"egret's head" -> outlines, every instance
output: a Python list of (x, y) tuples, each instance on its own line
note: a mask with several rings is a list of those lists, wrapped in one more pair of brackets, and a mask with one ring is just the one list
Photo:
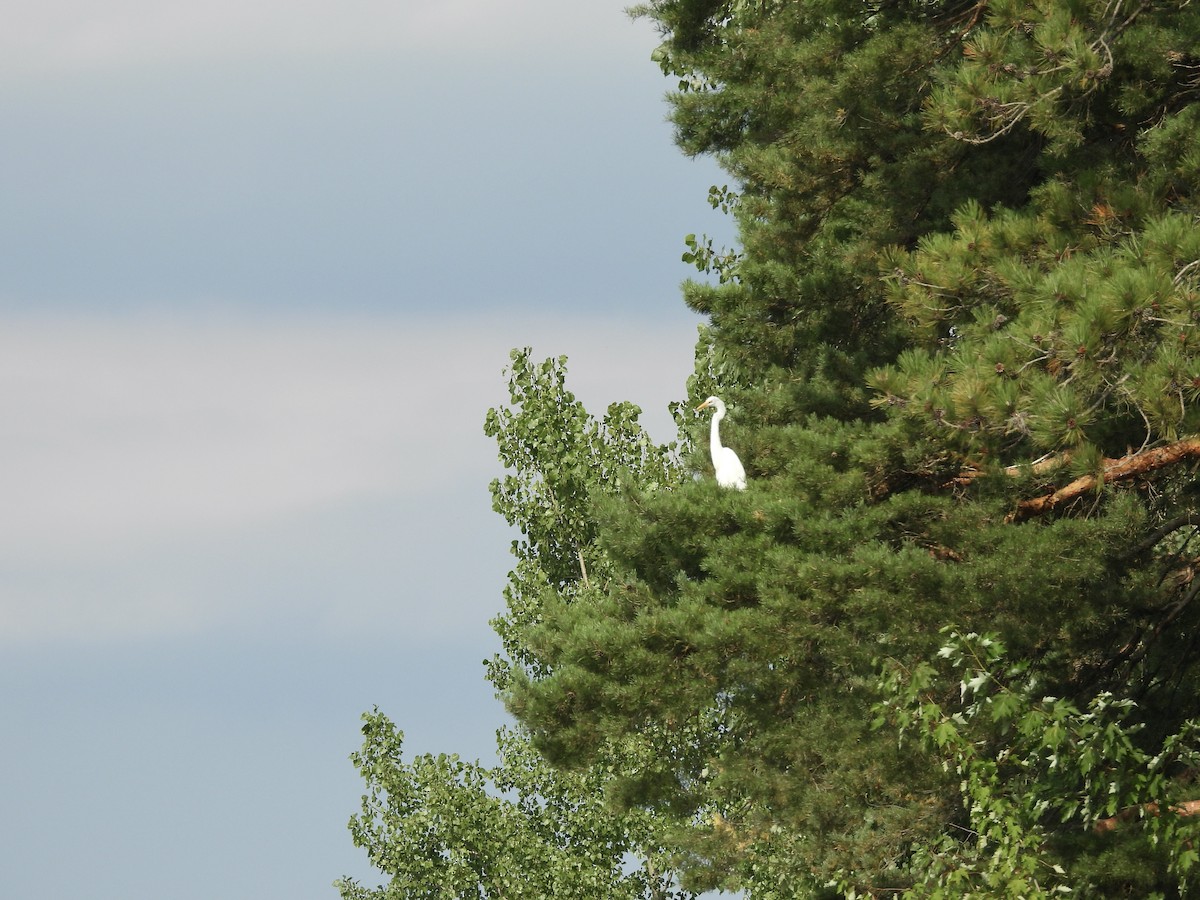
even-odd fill
[(710, 396), (694, 410), (697, 412), (705, 408), (712, 407), (718, 414), (725, 413), (725, 403), (715, 396)]

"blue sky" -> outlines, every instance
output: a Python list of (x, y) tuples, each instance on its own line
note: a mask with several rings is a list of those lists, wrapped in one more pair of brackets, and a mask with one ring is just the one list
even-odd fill
[(376, 880), (344, 828), (362, 790), (347, 757), (359, 745), (358, 715), (376, 704), (406, 730), (408, 749), (488, 757), (502, 716), (479, 665), (497, 647), (486, 621), (500, 609), (509, 538), (485, 489), (499, 465), (481, 427), (485, 410), (505, 399), (501, 370), (513, 345), (571, 357), (571, 385), (593, 411), (618, 398), (639, 402), (655, 435), (669, 439), (667, 402), (682, 398), (698, 321), (679, 301), (684, 233), (729, 233), (705, 200), (709, 184), (724, 182), (711, 162), (685, 160), (672, 145), (662, 94), (671, 87), (648, 58), (658, 39), (647, 23), (629, 23), (619, 3), (539, 0), (259, 0), (154, 0), (18, 0), (0, 34), (0, 242), (0, 501), (0, 709), (6, 737), (0, 743), (0, 867), (13, 897), (330, 899), (337, 876)]

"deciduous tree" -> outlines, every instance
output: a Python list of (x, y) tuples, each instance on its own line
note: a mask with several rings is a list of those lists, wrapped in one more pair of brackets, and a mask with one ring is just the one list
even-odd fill
[[(616, 771), (631, 773), (644, 764), (651, 750), (628, 741), (610, 743), (593, 764), (571, 772), (553, 769), (535, 752), (522, 728), (503, 729), (497, 736), (499, 763), (491, 768), (450, 755), (422, 754), (407, 762), (403, 754), (403, 733), (379, 710), (364, 715), (364, 746), (352, 757), (369, 790), (350, 826), (353, 837), (390, 882), (374, 889), (346, 879), (337, 884), (344, 900), (515, 898), (534, 900), (685, 900), (692, 895), (678, 888), (655, 813), (615, 801), (610, 790)], [(565, 358), (535, 362), (529, 348), (512, 353), (509, 374), (510, 406), (489, 412), (484, 430), (499, 443), (501, 460), (511, 472), (491, 485), (495, 509), (521, 534), (511, 545), (516, 562), (505, 591), (506, 611), (493, 622), (506, 652), (488, 663), (488, 676), (499, 689), (506, 689), (514, 666), (526, 672), (544, 672), (531, 629), (564, 605), (581, 609), (609, 588), (613, 567), (599, 547), (592, 504), (599, 496), (624, 490), (635, 481), (644, 492), (676, 485), (682, 476), (673, 448), (654, 445), (638, 424), (639, 409), (628, 403), (614, 404), (601, 420), (593, 419), (565, 386)]]

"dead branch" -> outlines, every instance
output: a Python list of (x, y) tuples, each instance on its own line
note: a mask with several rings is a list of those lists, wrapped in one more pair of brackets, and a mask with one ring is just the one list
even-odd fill
[(1014, 512), (1010, 513), (1006, 521), (1013, 522), (1041, 514), (1087, 493), (1104, 483), (1126, 480), (1176, 463), (1184, 459), (1200, 457), (1200, 438), (1187, 438), (1165, 446), (1133, 454), (1120, 459), (1105, 460), (1101, 475), (1090, 474), (1080, 477), (1052, 493), (1022, 501)]
[(1168, 521), (1149, 534), (1140, 542), (1128, 550), (1124, 555), (1127, 558), (1135, 557), (1154, 548), (1160, 542), (1169, 535), (1183, 527), (1194, 526), (1200, 526), (1200, 514), (1190, 511)]
[(581, 547), (577, 547), (577, 554), (582, 578), (582, 582), (585, 589), (591, 588), (590, 587), (587, 569)]

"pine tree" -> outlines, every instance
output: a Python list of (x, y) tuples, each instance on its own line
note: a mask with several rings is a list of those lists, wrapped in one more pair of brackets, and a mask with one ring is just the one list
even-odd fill
[[(1033, 896), (1067, 887), (1089, 896), (1167, 896), (1196, 881), (1193, 773), (1198, 703), (1194, 468), (1197, 440), (1200, 166), (1200, 9), (1186, 2), (786, 2), (771, 0), (659, 0), (639, 9), (664, 30), (657, 61), (678, 83), (673, 116), (685, 152), (716, 154), (735, 182), (710, 194), (738, 220), (741, 247), (726, 253), (693, 236), (686, 256), (717, 279), (685, 286), (686, 302), (710, 317), (688, 392), (694, 402), (716, 392), (732, 407), (726, 434), (751, 476), (746, 492), (723, 492), (708, 479), (647, 491), (637, 481), (587, 498), (607, 575), (581, 599), (557, 588), (526, 617), (504, 685), (510, 707), (550, 762), (566, 768), (594, 765), (619, 745), (653, 749), (635, 770), (616, 770), (608, 794), (626, 807), (655, 811), (691, 887), (743, 887), (754, 897), (846, 895)], [(705, 423), (680, 419), (697, 446)], [(687, 461), (704, 473), (702, 449)]]

